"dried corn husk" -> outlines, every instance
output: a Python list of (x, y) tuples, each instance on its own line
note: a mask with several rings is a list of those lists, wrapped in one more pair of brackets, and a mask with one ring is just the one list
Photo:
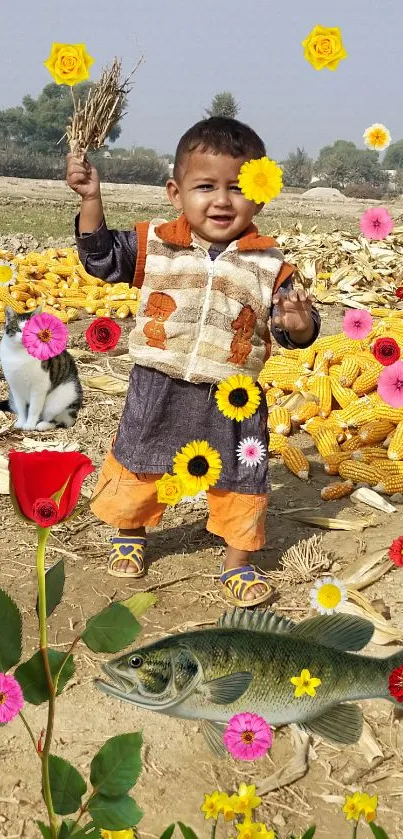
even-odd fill
[(110, 375), (101, 375), (99, 376), (87, 377), (82, 380), (84, 385), (89, 388), (99, 390), (107, 394), (122, 395), (126, 395), (128, 388), (128, 381), (127, 383)]
[(326, 529), (333, 530), (362, 531), (367, 527), (376, 526), (376, 522), (375, 517), (362, 518), (354, 520), (341, 519), (321, 516), (312, 516), (308, 513), (295, 513), (289, 511), (288, 516), (302, 523), (309, 524)]
[(402, 641), (403, 637), (403, 631), (396, 628), (391, 622), (387, 621), (373, 608), (368, 600), (353, 588), (347, 587), (349, 601), (343, 605), (341, 612), (355, 615), (363, 617), (373, 623), (375, 630), (372, 638), (372, 642), (381, 646)]
[(362, 487), (354, 491), (350, 496), (351, 500), (363, 503), (373, 508), (386, 513), (391, 513), (396, 512), (396, 508), (374, 490), (364, 487)]
[(348, 568), (341, 572), (338, 576), (347, 586), (352, 586), (357, 590), (362, 589), (378, 580), (387, 573), (394, 567), (390, 560), (386, 558), (387, 556), (388, 546), (366, 556), (361, 557), (354, 562), (349, 564)]

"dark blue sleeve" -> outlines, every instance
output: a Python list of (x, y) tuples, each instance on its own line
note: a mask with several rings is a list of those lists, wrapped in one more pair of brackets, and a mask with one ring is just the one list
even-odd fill
[(137, 254), (137, 235), (135, 230), (126, 231), (110, 230), (103, 221), (100, 227), (95, 232), (79, 234), (79, 215), (75, 220), (75, 234), (79, 258), (85, 269), (91, 275), (112, 283), (122, 282), (132, 284), (135, 269)]
[[(311, 345), (319, 335), (321, 322), (319, 313), (315, 307), (312, 307), (312, 318), (314, 325), (314, 330), (313, 335), (309, 341), (303, 344), (298, 344), (292, 341), (287, 332), (275, 326), (272, 319), (278, 314), (278, 307), (272, 305), (270, 314), (271, 320), (271, 333), (278, 344), (287, 349), (305, 348)], [(288, 293), (293, 287), (292, 276), (286, 279), (279, 288), (278, 291), (279, 295)]]

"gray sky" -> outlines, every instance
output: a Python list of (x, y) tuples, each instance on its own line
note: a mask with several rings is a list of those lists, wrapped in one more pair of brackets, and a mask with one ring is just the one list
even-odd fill
[[(66, 0), (7, 0), (1, 23), (0, 80), (0, 110), (19, 104), (26, 92), (36, 97), (51, 79), (42, 62), (48, 57), (52, 41), (86, 43), (89, 53), (96, 59), (90, 75), (94, 80), (115, 55), (123, 58), (124, 71), (130, 72), (142, 52), (147, 62), (138, 71), (119, 145), (147, 145), (161, 152), (173, 152), (180, 135), (201, 116), (215, 93), (228, 88), (242, 106), (238, 117), (251, 125), (265, 140), (269, 156), (279, 160), (299, 144), (315, 155), (320, 147), (338, 138), (350, 139), (360, 145), (365, 128), (373, 122), (384, 122), (392, 134), (392, 140), (403, 138), (402, 80), (403, 76), (403, 0), (245, 0)], [(315, 71), (304, 59), (300, 43), (316, 24), (341, 27), (348, 58), (334, 71)]]

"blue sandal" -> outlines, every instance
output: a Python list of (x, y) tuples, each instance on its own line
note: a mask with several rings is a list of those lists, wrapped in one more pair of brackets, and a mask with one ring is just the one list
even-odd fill
[[(267, 575), (263, 572), (259, 571), (252, 565), (246, 565), (241, 567), (229, 570), (224, 572), (221, 567), (220, 579), (226, 594), (233, 604), (241, 608), (249, 608), (268, 601), (273, 598), (274, 590), (272, 586), (267, 582)], [(245, 600), (245, 595), (251, 588), (258, 584), (263, 585), (266, 591), (255, 598)]]
[[(147, 539), (143, 537), (116, 536), (112, 540), (112, 549), (109, 556), (107, 571), (111, 576), (122, 578), (136, 579), (143, 576), (145, 572), (144, 559), (145, 550), (147, 543)], [(114, 566), (120, 561), (127, 561), (133, 565), (136, 569), (132, 574), (125, 571), (114, 570)]]

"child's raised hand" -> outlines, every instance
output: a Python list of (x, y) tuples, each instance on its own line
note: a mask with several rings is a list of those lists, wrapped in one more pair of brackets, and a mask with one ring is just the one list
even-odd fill
[(275, 326), (289, 333), (303, 333), (313, 329), (312, 316), (312, 301), (309, 295), (302, 289), (293, 289), (286, 293), (275, 293), (272, 301), (276, 309), (273, 320)]
[(86, 159), (82, 161), (70, 153), (67, 156), (67, 164), (66, 179), (68, 186), (84, 199), (88, 200), (101, 198), (99, 176), (95, 167)]

